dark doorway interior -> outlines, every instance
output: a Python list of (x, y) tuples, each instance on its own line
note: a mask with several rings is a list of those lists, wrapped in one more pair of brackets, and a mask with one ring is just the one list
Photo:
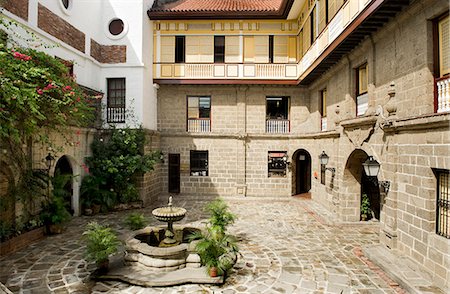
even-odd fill
[(72, 181), (73, 171), (69, 161), (67, 157), (66, 156), (62, 156), (58, 161), (55, 167), (55, 175), (66, 175), (71, 177), (67, 180), (67, 181), (63, 189), (67, 192), (64, 195), (64, 200), (67, 211), (73, 215), (74, 213), (72, 202), (73, 190)]
[(361, 195), (365, 194), (367, 195), (369, 199), (371, 212), (373, 212), (373, 214), (369, 215), (369, 219), (374, 218), (380, 221), (381, 202), (379, 184), (378, 186), (378, 181), (376, 179), (372, 179), (372, 180), (367, 177), (363, 171), (362, 175), (361, 184)]
[(296, 150), (294, 157), (296, 170), (295, 174), (296, 180), (296, 194), (300, 194), (309, 192), (311, 188), (311, 156), (306, 150), (302, 149), (297, 151)]
[(180, 193), (180, 154), (169, 154), (168, 173), (168, 187), (169, 193)]

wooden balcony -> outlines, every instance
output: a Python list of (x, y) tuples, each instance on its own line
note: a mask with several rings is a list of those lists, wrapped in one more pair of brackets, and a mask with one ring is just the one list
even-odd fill
[(436, 86), (436, 112), (439, 113), (446, 112), (450, 111), (450, 76), (446, 76), (446, 77), (439, 78), (435, 80)]
[(125, 121), (125, 114), (126, 112), (125, 107), (107, 107), (107, 122), (110, 123), (124, 123)]
[(211, 123), (209, 118), (207, 119), (188, 119), (187, 124), (187, 131), (190, 132), (201, 133), (205, 133), (210, 132), (210, 127)]
[(207, 63), (186, 63), (182, 64), (174, 63), (154, 63), (154, 79), (198, 79), (202, 80), (207, 79), (217, 80), (228, 79), (236, 80), (247, 79), (264, 80), (268, 79), (283, 80), (289, 80), (296, 81), (298, 74), (297, 69), (299, 64), (279, 64), (257, 63), (229, 63), (225, 64)]
[(266, 133), (275, 133), (279, 134), (284, 133), (289, 133), (290, 131), (290, 121), (285, 119), (270, 119), (266, 120)]

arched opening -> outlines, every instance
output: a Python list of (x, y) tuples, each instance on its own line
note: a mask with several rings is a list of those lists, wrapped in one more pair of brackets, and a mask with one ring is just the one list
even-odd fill
[(54, 174), (55, 176), (60, 175), (65, 176), (69, 176), (69, 180), (65, 181), (63, 189), (66, 193), (64, 193), (64, 200), (67, 211), (73, 215), (74, 215), (73, 191), (73, 176), (74, 176), (72, 167), (67, 156), (63, 155), (57, 162), (55, 168)]
[(292, 161), (293, 175), (293, 194), (300, 194), (309, 192), (311, 188), (311, 158), (310, 153), (303, 149), (298, 149), (293, 155)]
[[(343, 217), (350, 221), (369, 220), (379, 220), (381, 207), (380, 192), (378, 183), (375, 179), (371, 179), (365, 175), (362, 164), (367, 160), (368, 154), (364, 151), (360, 149), (356, 149), (349, 155), (344, 172), (344, 190), (342, 194), (343, 203), (342, 204), (346, 211), (351, 213), (351, 215), (346, 215)], [(364, 208), (366, 204), (368, 205), (369, 210), (365, 213)], [(363, 205), (365, 197), (369, 201)]]

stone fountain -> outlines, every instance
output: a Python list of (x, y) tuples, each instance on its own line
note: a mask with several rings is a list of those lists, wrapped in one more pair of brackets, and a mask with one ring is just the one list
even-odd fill
[(168, 225), (165, 231), (165, 237), (161, 242), (160, 246), (172, 246), (177, 244), (177, 240), (173, 237), (175, 236), (173, 227), (173, 223), (181, 220), (185, 217), (186, 209), (179, 207), (173, 207), (172, 202), (172, 195), (169, 198), (168, 207), (163, 207), (157, 208), (152, 211), (153, 216), (160, 221), (167, 222)]
[(192, 233), (201, 231), (200, 229), (193, 227), (181, 225), (174, 225), (173, 223), (181, 220), (186, 216), (187, 210), (181, 207), (174, 207), (172, 203), (173, 198), (170, 196), (167, 206), (154, 209), (152, 213), (156, 219), (163, 222), (167, 222), (167, 227), (147, 227), (143, 229), (132, 232), (125, 241), (125, 251), (124, 262), (110, 265), (110, 271), (104, 275), (97, 278), (99, 279), (112, 280), (120, 280), (132, 284), (149, 287), (158, 286), (168, 286), (189, 283), (197, 283), (220, 284), (224, 281), (223, 277), (209, 277), (205, 268), (200, 265), (200, 258), (195, 249), (196, 241), (192, 241), (188, 238)]

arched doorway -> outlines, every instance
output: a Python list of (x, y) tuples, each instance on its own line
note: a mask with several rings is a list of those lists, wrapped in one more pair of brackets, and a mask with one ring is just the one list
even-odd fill
[(66, 193), (64, 193), (64, 200), (67, 211), (73, 215), (74, 215), (74, 207), (72, 199), (73, 199), (73, 170), (68, 158), (64, 155), (57, 161), (54, 174), (57, 175), (67, 176), (69, 177), (67, 181), (66, 180), (63, 188)]
[(373, 219), (380, 220), (381, 202), (379, 186), (376, 179), (371, 179), (365, 175), (362, 164), (367, 160), (368, 154), (364, 151), (360, 149), (355, 149), (350, 155), (347, 161), (344, 173), (343, 193), (341, 198), (342, 200), (343, 210), (348, 211), (353, 211), (353, 215), (344, 215), (344, 218), (350, 221), (357, 221), (361, 220), (361, 204), (363, 199), (363, 195), (367, 195), (370, 205), (370, 211), (367, 220)]
[(311, 156), (305, 149), (300, 149), (294, 152), (292, 162), (293, 160), (293, 170), (294, 168), (293, 177), (294, 177), (293, 182), (294, 189), (293, 190), (293, 194), (300, 194), (309, 192), (311, 188)]

